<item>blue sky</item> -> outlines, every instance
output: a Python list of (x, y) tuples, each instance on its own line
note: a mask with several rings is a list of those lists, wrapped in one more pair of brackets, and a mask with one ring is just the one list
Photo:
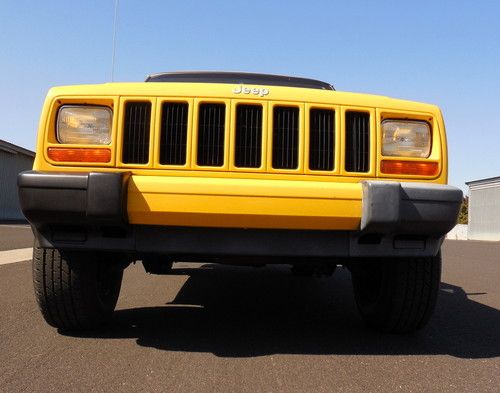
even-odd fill
[[(148, 73), (172, 70), (235, 70), (287, 74), (310, 77), (332, 82), (338, 90), (370, 93), (438, 104), (443, 110), (447, 127), (450, 156), (450, 183), (465, 189), (464, 181), (500, 175), (500, 1), (286, 1), (177, 1), (119, 0), (115, 76), (115, 81), (141, 81)], [(0, 9), (0, 109), (3, 121), (0, 138), (33, 150), (39, 114), (45, 94), (51, 86), (57, 85), (107, 82), (111, 76), (112, 29), (114, 1), (37, 1), (3, 0)]]

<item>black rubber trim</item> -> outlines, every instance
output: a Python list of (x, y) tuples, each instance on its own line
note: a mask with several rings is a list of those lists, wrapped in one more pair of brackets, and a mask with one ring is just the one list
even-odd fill
[(165, 253), (175, 255), (232, 256), (267, 256), (298, 257), (303, 256), (328, 257), (333, 255), (342, 256), (348, 256), (349, 234), (345, 231), (294, 230), (272, 229), (209, 228), (183, 227), (137, 226), (135, 230), (137, 251), (141, 253), (146, 252)]
[(126, 205), (128, 173), (93, 173), (50, 173), (34, 171), (28, 171), (18, 174), (18, 187), (21, 209), (28, 220), (39, 230), (44, 230), (49, 226), (65, 224), (70, 225), (109, 225), (122, 226), (127, 223)]
[(405, 200), (422, 201), (428, 201), (450, 203), (461, 203), (463, 198), (463, 194), (461, 190), (455, 187), (447, 185), (415, 183), (400, 183), (401, 187), (401, 199)]
[(87, 173), (83, 174), (49, 173), (30, 171), (20, 174), (18, 179), (20, 200), (23, 212), (32, 225), (37, 241), (41, 247), (75, 250), (122, 252), (131, 253), (139, 257), (153, 253), (167, 255), (178, 260), (216, 258), (227, 260), (236, 257), (312, 258), (383, 256), (432, 256), (437, 254), (445, 233), (455, 224), (463, 192), (453, 187), (408, 183), (367, 181), (363, 183), (363, 214), (360, 231), (260, 229), (172, 227), (164, 226), (132, 225), (127, 224), (126, 204), (128, 173)]
[(87, 189), (88, 173), (73, 173), (51, 172), (47, 172), (27, 171), (21, 173), (18, 177), (18, 187), (23, 188), (66, 189), (76, 189), (83, 190)]
[(36, 239), (41, 247), (74, 250), (119, 252), (133, 254), (140, 260), (142, 256), (152, 254), (165, 255), (177, 261), (199, 261), (219, 259), (221, 262), (240, 257), (261, 258), (275, 258), (274, 263), (281, 263), (283, 258), (338, 258), (376, 256), (432, 256), (437, 254), (444, 238), (437, 236), (423, 236), (416, 238), (400, 235), (378, 235), (367, 241), (356, 231), (331, 231), (223, 228), (179, 227), (136, 225), (126, 225), (122, 231), (108, 231), (102, 226), (70, 226), (60, 224), (51, 226), (48, 232), (45, 227), (33, 224)]
[(126, 211), (126, 197), (127, 193), (126, 186), (126, 182), (123, 174), (109, 173), (89, 173), (88, 178), (87, 201), (86, 212), (88, 217), (116, 219), (126, 221), (127, 216)]
[(403, 183), (387, 181), (363, 181), (363, 207), (361, 229), (362, 233), (372, 233), (389, 234), (394, 233), (443, 236), (455, 226), (463, 196), (461, 189), (447, 185), (419, 183)]
[(146, 78), (146, 82), (176, 82), (199, 83), (219, 83), (263, 85), (308, 88), (327, 90), (335, 90), (331, 84), (322, 81), (306, 78), (267, 74), (236, 72), (222, 72), (200, 71), (195, 71), (191, 72), (171, 72), (159, 73), (150, 75)]

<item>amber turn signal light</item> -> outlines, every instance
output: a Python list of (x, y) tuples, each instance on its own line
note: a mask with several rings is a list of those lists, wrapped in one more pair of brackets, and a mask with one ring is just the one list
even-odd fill
[(106, 163), (110, 162), (111, 158), (111, 150), (104, 148), (78, 148), (56, 147), (49, 147), (48, 150), (48, 156), (51, 160), (59, 162), (78, 162), (101, 163)]
[(434, 162), (408, 161), (390, 160), (382, 160), (381, 165), (381, 172), (387, 174), (415, 175), (426, 176), (433, 176), (437, 175), (439, 168), (438, 163)]

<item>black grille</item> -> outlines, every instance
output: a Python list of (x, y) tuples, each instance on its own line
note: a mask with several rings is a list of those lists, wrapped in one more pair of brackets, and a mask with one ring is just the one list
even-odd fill
[(334, 150), (335, 128), (335, 112), (331, 110), (315, 109), (310, 110), (310, 122), (309, 127), (310, 131), (309, 150), (309, 169), (313, 170), (330, 171), (334, 169)]
[(127, 102), (125, 110), (125, 118), (123, 144), (122, 157), (122, 163), (146, 164), (149, 160), (150, 123), (151, 113), (151, 102)]
[(235, 167), (257, 168), (261, 166), (262, 144), (262, 107), (259, 105), (238, 105), (236, 112), (235, 158)]
[(224, 142), (225, 104), (201, 104), (199, 108), (198, 121), (198, 133), (197, 156), (197, 164), (201, 166), (222, 166), (224, 162)]
[(345, 170), (351, 172), (369, 172), (370, 128), (370, 113), (349, 111), (350, 112), (346, 112), (346, 149)]
[(298, 150), (299, 128), (299, 109), (295, 107), (275, 107), (273, 115), (273, 148), (272, 167), (278, 169), (296, 169), (298, 166)]
[(186, 161), (187, 128), (188, 112), (188, 103), (163, 103), (162, 108), (160, 147), (160, 163), (164, 165), (184, 165)]

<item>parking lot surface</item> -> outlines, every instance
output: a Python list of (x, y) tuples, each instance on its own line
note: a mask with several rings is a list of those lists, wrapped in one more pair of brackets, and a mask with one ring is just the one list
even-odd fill
[[(169, 276), (148, 276), (140, 265), (133, 265), (126, 270), (119, 303), (112, 323), (102, 329), (85, 333), (60, 332), (44, 324), (35, 302), (31, 281), (31, 264), (27, 261), (0, 265), (0, 392), (335, 392), (500, 392), (500, 243), (448, 241), (443, 246), (443, 281), (435, 314), (428, 326), (415, 335), (385, 335), (366, 328), (358, 316), (353, 298), (349, 271), (339, 268), (333, 277), (293, 277), (286, 266), (254, 268), (182, 263), (174, 265), (176, 274)], [(30, 247), (32, 239), (25, 235), (24, 243), (18, 239), (17, 248)], [(0, 238), (12, 229), (0, 226)]]
[(31, 228), (27, 225), (16, 225), (0, 225), (0, 251), (4, 251), (8, 250), (19, 249), (33, 246), (33, 234)]

